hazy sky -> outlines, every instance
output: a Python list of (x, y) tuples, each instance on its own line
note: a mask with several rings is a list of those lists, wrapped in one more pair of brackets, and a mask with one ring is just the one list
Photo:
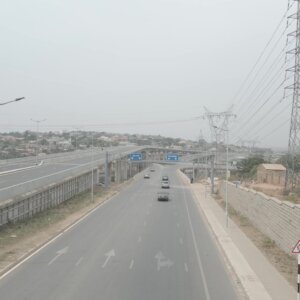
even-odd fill
[[(199, 119), (204, 113), (203, 105), (215, 112), (227, 110), (231, 104), (235, 103), (237, 118), (232, 127), (232, 140), (239, 137), (246, 139), (266, 135), (290, 115), (289, 108), (267, 128), (251, 132), (241, 124), (249, 114), (246, 107), (258, 108), (268, 96), (264, 94), (259, 101), (244, 87), (249, 97), (235, 96), (287, 9), (287, 1), (273, 0), (253, 0), (249, 1), (233, 0), (106, 0), (2, 0), (0, 11), (0, 100), (5, 101), (25, 95), (26, 100), (1, 107), (0, 131), (34, 129), (35, 124), (30, 119), (47, 119), (41, 125), (41, 130), (73, 130), (78, 127), (83, 129), (125, 133), (161, 134), (167, 136), (197, 139), (201, 129), (205, 137), (209, 137), (207, 121)], [(261, 140), (261, 146), (287, 146), (288, 127), (287, 123), (271, 136)], [(280, 54), (286, 34), (273, 54)], [(260, 119), (249, 121), (250, 128)], [(284, 30), (284, 22), (277, 36)], [(267, 104), (275, 103), (278, 99), (273, 99)], [(276, 85), (267, 90), (275, 91)], [(281, 74), (278, 78), (284, 76), (284, 68)], [(261, 112), (268, 112), (264, 106)], [(258, 91), (253, 84), (253, 92)], [(244, 117), (241, 111), (245, 106)], [(283, 88), (277, 92), (283, 94)], [(276, 115), (277, 108), (271, 114)], [(287, 106), (290, 99), (285, 99)], [(267, 65), (262, 68), (268, 70)], [(267, 82), (266, 78), (260, 81)]]

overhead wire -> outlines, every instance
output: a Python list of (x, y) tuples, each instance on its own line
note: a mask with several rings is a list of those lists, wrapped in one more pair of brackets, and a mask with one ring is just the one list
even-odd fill
[[(252, 92), (247, 98), (246, 101), (249, 97), (250, 98), (255, 95), (255, 93), (261, 89), (262, 89), (261, 94), (263, 94), (264, 90), (268, 89), (268, 86), (264, 86), (265, 82), (262, 80), (270, 74), (272, 69), (280, 62), (281, 56), (285, 57), (282, 55), (285, 54), (286, 48), (285, 46), (283, 49), (275, 59), (267, 71), (254, 88)], [(254, 106), (253, 107), (253, 102), (250, 102), (248, 106), (245, 105), (242, 109), (240, 113), (238, 115), (238, 119), (241, 119), (243, 115), (247, 114)], [(285, 66), (288, 61), (285, 60), (277, 71), (273, 78), (277, 76), (278, 74), (282, 72), (282, 70)], [(255, 101), (259, 100), (259, 96), (258, 95)]]
[[(291, 5), (289, 0), (287, 9), (284, 14), (280, 20), (279, 24), (276, 27), (270, 38), (261, 52), (253, 66), (243, 82), (237, 92), (233, 98), (232, 102), (235, 104), (236, 99), (240, 94), (244, 88), (244, 87), (260, 62), (268, 48), (271, 43), (279, 30), (283, 22), (286, 18), (289, 11), (292, 7), (294, 5), (294, 1)], [(288, 22), (284, 31), (285, 32), (287, 27), (288, 27)], [(282, 35), (281, 33), (279, 41), (280, 40), (283, 34)]]
[(280, 125), (273, 129), (265, 135), (260, 137), (260, 139), (264, 139), (264, 140), (276, 133), (277, 130), (281, 128), (285, 125), (290, 122), (290, 118), (288, 118), (288, 119), (281, 123)]
[[(257, 134), (253, 132), (264, 119), (266, 115), (269, 120), (270, 113), (284, 100), (285, 96), (277, 102), (266, 112), (262, 118), (261, 115), (258, 121), (255, 117), (259, 117), (259, 113), (262, 109), (277, 93), (280, 88), (290, 79), (285, 74), (285, 78), (280, 84), (264, 102), (243, 122), (235, 131), (235, 140), (238, 140), (237, 136), (239, 132), (246, 134), (251, 137)], [(280, 77), (277, 77), (277, 74), (281, 71), (283, 67), (289, 63), (291, 59), (287, 60), (287, 56), (285, 56), (285, 60), (279, 69), (267, 83), (261, 80), (255, 87), (249, 96), (242, 101), (242, 103), (258, 92), (256, 99), (250, 103), (246, 108), (246, 110), (244, 105), (241, 115), (239, 115), (239, 119), (243, 119), (243, 116), (249, 115), (249, 113), (253, 111), (255, 107), (253, 104), (257, 102), (263, 97), (270, 88)], [(281, 52), (277, 55), (275, 59), (271, 65), (265, 73), (262, 78), (266, 77), (274, 67), (274, 66), (278, 64), (277, 62), (281, 60), (287, 46), (292, 42), (287, 40), (286, 44)], [(286, 107), (274, 116), (258, 130), (262, 130), (270, 124), (282, 114), (290, 105), (289, 103)], [(285, 32), (290, 25), (287, 20), (287, 24), (285, 29), (276, 43), (273, 47), (270, 53), (274, 50)], [(270, 56), (269, 55), (263, 64), (256, 73), (256, 75), (262, 70), (268, 60)], [(251, 82), (246, 91), (246, 93), (255, 81), (256, 76)], [(287, 12), (291, 8), (292, 4), (291, 6), (289, 3)], [(277, 27), (278, 32), (279, 27)], [(252, 119), (252, 123), (250, 122)]]
[[(53, 125), (49, 124), (44, 124), (39, 127), (50, 128), (65, 128), (78, 126), (91, 127), (96, 127), (117, 126), (135, 126), (156, 125), (168, 124), (181, 123), (197, 121), (202, 117), (192, 117), (194, 118), (182, 119), (175, 120), (159, 121), (139, 122), (132, 122), (114, 123), (84, 124), (85, 125), (79, 124), (66, 124), (68, 125), (62, 124), (57, 124)], [(34, 127), (23, 124), (15, 124), (13, 125), (8, 125), (8, 127), (14, 126), (15, 127), (24, 127), (28, 128)], [(7, 124), (1, 124), (2, 127), (6, 126), (7, 128)]]
[(237, 132), (240, 132), (241, 129), (248, 125), (249, 125), (249, 123), (263, 107), (267, 104), (278, 91), (282, 88), (286, 81), (284, 79), (280, 84), (266, 100), (256, 109), (254, 113), (251, 114), (249, 118), (244, 121), (240, 127), (239, 127)]
[[(252, 127), (250, 129), (246, 134), (242, 136), (246, 136), (247, 139), (251, 139), (255, 137), (257, 134), (257, 132), (261, 132), (262, 131), (266, 128), (273, 124), (272, 122), (275, 120), (284, 113), (285, 113), (287, 109), (291, 107), (291, 103), (287, 103), (289, 104), (287, 105), (282, 109), (274, 116), (269, 120), (269, 119), (262, 118)], [(263, 122), (264, 121), (265, 121), (262, 126), (259, 127), (254, 133), (252, 132), (257, 126)], [(270, 112), (276, 108), (278, 103), (277, 103), (268, 111)], [(236, 141), (238, 140), (237, 136), (234, 141)], [(281, 100), (278, 102), (282, 103)]]

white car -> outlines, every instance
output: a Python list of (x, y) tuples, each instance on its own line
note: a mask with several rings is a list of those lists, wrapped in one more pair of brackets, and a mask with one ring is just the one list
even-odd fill
[(161, 188), (165, 188), (169, 189), (170, 187), (169, 182), (167, 181), (162, 181), (161, 184)]

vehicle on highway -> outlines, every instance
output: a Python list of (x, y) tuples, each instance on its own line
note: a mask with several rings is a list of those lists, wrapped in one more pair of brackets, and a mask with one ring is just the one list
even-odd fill
[(156, 169), (152, 168), (151, 167), (150, 172), (155, 172), (155, 170)]
[(167, 181), (162, 181), (161, 184), (161, 188), (165, 188), (169, 189), (170, 187), (169, 182)]
[(162, 181), (169, 181), (169, 179), (167, 175), (163, 175), (162, 177)]
[(167, 192), (158, 192), (157, 196), (157, 200), (160, 201), (169, 201), (169, 193)]
[(150, 179), (150, 175), (149, 174), (145, 174), (144, 177), (146, 179)]

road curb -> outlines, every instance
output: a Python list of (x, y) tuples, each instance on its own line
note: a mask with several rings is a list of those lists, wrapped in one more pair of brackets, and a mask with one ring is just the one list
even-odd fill
[(249, 299), (260, 300), (267, 300), (272, 299), (267, 291), (261, 282), (240, 251), (227, 233), (216, 218), (214, 214), (211, 210), (201, 199), (199, 194), (195, 190), (192, 185), (188, 182), (186, 175), (179, 171), (179, 175), (183, 180), (186, 185), (189, 185), (194, 196), (195, 201), (198, 208), (204, 215), (213, 232), (220, 247), (225, 255), (227, 260), (240, 282), (243, 288)]

